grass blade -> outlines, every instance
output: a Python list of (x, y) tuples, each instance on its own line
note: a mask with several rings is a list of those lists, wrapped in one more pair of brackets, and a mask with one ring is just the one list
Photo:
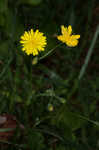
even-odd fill
[(83, 76), (85, 72), (89, 62), (91, 56), (94, 49), (95, 44), (99, 34), (99, 24), (96, 29), (96, 31), (93, 38), (90, 48), (89, 48), (87, 56), (86, 56), (84, 64), (81, 69), (79, 75), (78, 79), (79, 79), (80, 81)]

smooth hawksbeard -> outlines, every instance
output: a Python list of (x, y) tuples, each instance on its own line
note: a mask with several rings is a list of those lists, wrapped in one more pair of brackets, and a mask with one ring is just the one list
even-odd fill
[(45, 49), (46, 44), (47, 46), (46, 36), (44, 36), (42, 32), (39, 32), (39, 30), (37, 30), (34, 32), (32, 28), (31, 30), (27, 32), (26, 30), (25, 32), (21, 37), (20, 43), (22, 44), (22, 51), (26, 51), (24, 52), (28, 55), (32, 54), (33, 56), (38, 55), (40, 51), (44, 51)]
[(61, 41), (66, 44), (66, 45), (70, 47), (74, 47), (78, 45), (78, 40), (80, 37), (80, 35), (72, 35), (72, 27), (69, 25), (68, 27), (64, 27), (62, 24), (61, 29), (62, 35), (57, 36), (57, 39)]

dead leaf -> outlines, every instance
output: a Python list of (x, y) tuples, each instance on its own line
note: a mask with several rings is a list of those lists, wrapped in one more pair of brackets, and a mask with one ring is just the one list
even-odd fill
[(2, 124), (6, 122), (7, 120), (8, 119), (4, 116), (0, 116), (0, 124)]

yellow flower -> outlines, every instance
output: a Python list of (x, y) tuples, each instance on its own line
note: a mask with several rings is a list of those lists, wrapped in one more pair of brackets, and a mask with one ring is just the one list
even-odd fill
[(34, 56), (39, 54), (40, 51), (44, 51), (44, 49), (47, 43), (46, 41), (46, 37), (42, 34), (44, 33), (39, 32), (39, 30), (37, 30), (34, 32), (32, 28), (31, 30), (27, 32), (26, 30), (25, 32), (21, 37), (20, 43), (21, 43), (23, 47), (22, 50), (26, 52), (27, 54), (28, 55), (33, 54)]
[(70, 47), (74, 47), (78, 45), (78, 40), (80, 37), (80, 35), (71, 35), (72, 33), (72, 27), (69, 25), (68, 27), (64, 27), (62, 24), (61, 29), (62, 35), (57, 36), (57, 39), (68, 45)]
[(54, 108), (52, 104), (48, 104), (48, 109), (50, 112), (54, 110)]

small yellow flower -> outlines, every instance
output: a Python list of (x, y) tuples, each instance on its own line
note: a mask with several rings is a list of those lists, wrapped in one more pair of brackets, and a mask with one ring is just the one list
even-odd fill
[(26, 52), (27, 54), (28, 55), (33, 54), (34, 56), (39, 54), (40, 51), (44, 51), (44, 49), (47, 43), (46, 40), (46, 36), (42, 35), (44, 34), (38, 31), (40, 30), (36, 30), (35, 33), (32, 28), (31, 30), (27, 32), (26, 30), (25, 32), (21, 37), (20, 43), (21, 43), (23, 47), (22, 50)]
[(52, 104), (48, 104), (48, 109), (51, 113), (54, 109), (54, 108)]
[(80, 35), (71, 35), (72, 33), (72, 27), (69, 25), (68, 27), (64, 27), (62, 24), (61, 29), (62, 35), (57, 36), (57, 39), (68, 45), (70, 47), (74, 47), (78, 45), (78, 40), (80, 37)]

